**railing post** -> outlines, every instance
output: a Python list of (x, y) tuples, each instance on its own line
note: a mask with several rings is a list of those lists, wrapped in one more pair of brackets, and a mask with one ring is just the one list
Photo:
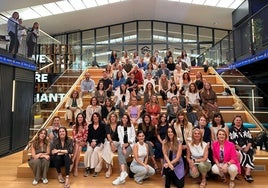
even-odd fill
[(255, 111), (255, 100), (254, 97), (255, 99), (254, 92), (254, 87), (252, 87), (252, 111), (254, 115)]

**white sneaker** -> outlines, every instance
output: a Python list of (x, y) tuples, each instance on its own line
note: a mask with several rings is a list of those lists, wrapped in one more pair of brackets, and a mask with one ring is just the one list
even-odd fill
[(33, 185), (37, 185), (38, 183), (38, 181), (34, 179), (32, 183)]
[(43, 184), (47, 184), (48, 183), (48, 179), (46, 178), (42, 178)]
[(120, 180), (121, 181), (125, 180), (128, 175), (129, 174), (125, 171), (122, 171), (120, 174), (120, 178), (119, 176)]
[(125, 183), (125, 180), (121, 181), (119, 176), (117, 179), (112, 182), (113, 185), (117, 185)]

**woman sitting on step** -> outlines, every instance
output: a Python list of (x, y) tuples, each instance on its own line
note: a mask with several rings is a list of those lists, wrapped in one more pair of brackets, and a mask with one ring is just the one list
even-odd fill
[(78, 176), (78, 166), (80, 158), (80, 154), (83, 147), (86, 146), (86, 143), (88, 135), (88, 126), (85, 118), (82, 113), (79, 113), (76, 118), (75, 126), (74, 124), (73, 127), (72, 134), (74, 142), (74, 151), (72, 159), (73, 163), (73, 168), (74, 170), (73, 174), (74, 176)]
[(107, 119), (108, 119), (108, 121), (106, 127), (106, 138), (104, 143), (104, 147), (102, 155), (103, 158), (106, 163), (107, 171), (105, 175), (106, 179), (110, 177), (112, 172), (113, 160), (114, 152), (116, 152), (119, 145), (119, 139), (117, 130), (118, 126), (118, 116), (116, 112), (110, 112)]
[[(64, 127), (60, 127), (58, 131), (58, 138), (55, 138), (51, 144), (50, 146), (51, 152), (51, 159), (53, 162), (57, 171), (58, 175), (58, 181), (61, 183), (65, 183), (64, 187), (67, 188), (71, 187), (70, 186), (69, 176), (70, 172), (70, 167), (72, 162), (71, 157), (73, 153), (73, 140), (67, 136), (67, 129)], [(61, 166), (63, 166), (64, 164), (66, 178), (64, 179), (61, 172)]]
[(45, 184), (49, 183), (48, 182), (47, 177), (47, 173), (49, 168), (50, 160), (50, 150), (49, 141), (47, 138), (47, 133), (46, 129), (40, 129), (37, 135), (33, 140), (31, 143), (31, 158), (29, 161), (29, 165), (33, 171), (34, 176), (35, 176), (33, 181), (32, 183), (33, 185), (37, 185), (41, 175), (42, 175), (42, 182)]
[(135, 138), (136, 134), (135, 133), (135, 129), (131, 122), (130, 118), (128, 114), (124, 114), (121, 120), (121, 122), (117, 130), (119, 139), (118, 154), (118, 159), (121, 171), (120, 176), (112, 182), (113, 185), (117, 185), (125, 183), (125, 180), (128, 175), (126, 166), (127, 164), (126, 160), (132, 152), (132, 149), (135, 142)]
[(79, 95), (78, 91), (74, 90), (71, 95), (66, 102), (65, 106), (66, 110), (65, 119), (66, 120), (68, 121), (70, 126), (74, 125), (73, 124), (73, 121), (79, 112), (80, 113), (82, 110), (83, 104), (82, 100), (79, 96)]
[(134, 177), (135, 182), (139, 184), (142, 184), (144, 180), (155, 174), (155, 170), (149, 165), (148, 164), (149, 152), (149, 148), (147, 143), (145, 143), (145, 135), (143, 131), (141, 130), (139, 130), (137, 134), (137, 138), (138, 142), (134, 144), (133, 151), (134, 158), (130, 166), (130, 170), (135, 174)]

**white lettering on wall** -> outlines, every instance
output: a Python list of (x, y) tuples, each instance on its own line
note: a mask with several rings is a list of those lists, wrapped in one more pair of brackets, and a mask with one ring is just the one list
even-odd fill
[(35, 75), (35, 79), (37, 83), (47, 83), (48, 81), (48, 74), (42, 74), (36, 73)]
[(62, 99), (63, 101), (63, 99), (65, 95), (65, 93), (37, 93), (36, 95), (36, 99), (37, 101), (35, 102), (60, 102)]

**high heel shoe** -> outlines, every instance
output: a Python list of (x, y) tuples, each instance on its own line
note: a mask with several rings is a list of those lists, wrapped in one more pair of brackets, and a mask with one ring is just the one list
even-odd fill
[(66, 176), (66, 178), (64, 188), (70, 188), (69, 176)]

